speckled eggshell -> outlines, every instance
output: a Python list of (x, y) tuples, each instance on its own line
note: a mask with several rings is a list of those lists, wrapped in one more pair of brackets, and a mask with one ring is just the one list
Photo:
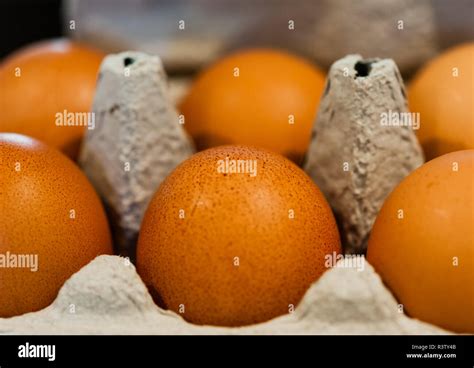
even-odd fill
[(0, 141), (0, 255), (38, 255), (38, 270), (34, 273), (31, 268), (5, 267), (0, 267), (0, 317), (9, 317), (41, 309), (47, 306), (53, 301), (64, 282), (74, 273), (98, 255), (112, 253), (111, 236), (103, 207), (97, 195), (85, 176), (76, 165), (60, 152), (26, 136), (8, 133), (1, 133)]
[(411, 174), (398, 185), (385, 202), (375, 222), (368, 244), (368, 259), (403, 306), (404, 310), (410, 316), (452, 331), (474, 333), (474, 150), (463, 150), (443, 155), (426, 163)]
[[(138, 271), (160, 305), (178, 312), (188, 321), (198, 324), (237, 326), (257, 323), (291, 312), (309, 287), (325, 270), (325, 255), (341, 251), (339, 235), (334, 217), (322, 193), (304, 172), (286, 158), (265, 150), (241, 146), (222, 146), (203, 151), (193, 156), (175, 169), (162, 184), (153, 198), (145, 215), (139, 238), (137, 254)], [(227, 158), (231, 160), (257, 160), (257, 175), (247, 173), (223, 173), (218, 171), (218, 162)]]

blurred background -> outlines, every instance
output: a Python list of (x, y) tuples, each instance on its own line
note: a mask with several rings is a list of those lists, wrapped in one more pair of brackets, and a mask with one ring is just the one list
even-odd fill
[(39, 1), (11, 0), (0, 0), (0, 24), (1, 30), (0, 57), (4, 57), (12, 51), (34, 41), (63, 35), (85, 41), (108, 52), (134, 49), (160, 55), (169, 74), (186, 75), (191, 74), (220, 55), (244, 46), (271, 46), (286, 49), (311, 59), (324, 68), (328, 68), (333, 61), (349, 53), (360, 53), (365, 57), (389, 57), (394, 58), (405, 76), (409, 76), (425, 61), (449, 46), (474, 38), (474, 0), (468, 0), (291, 0), (66, 0), (43, 0)]

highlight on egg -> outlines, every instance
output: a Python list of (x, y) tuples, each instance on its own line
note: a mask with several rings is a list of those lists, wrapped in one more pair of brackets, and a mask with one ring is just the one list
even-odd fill
[(100, 254), (113, 254), (112, 241), (106, 216), (100, 200), (92, 186), (77, 166), (59, 151), (27, 136), (9, 133), (0, 133), (0, 312), (0, 317), (9, 317), (39, 310), (53, 302), (59, 290), (67, 279)]
[(452, 331), (463, 333), (474, 333), (474, 237), (473, 233), (474, 217), (474, 150), (465, 150), (446, 154), (426, 163), (408, 176), (393, 191), (385, 202), (372, 229), (368, 245), (368, 260), (373, 266), (399, 301), (408, 315)]
[(293, 311), (308, 288), (326, 269), (326, 255), (341, 254), (339, 234), (331, 209), (319, 189), (303, 171), (286, 158), (266, 150), (244, 146), (222, 146), (197, 153), (177, 167), (163, 182), (151, 201), (142, 223), (137, 248), (137, 270), (159, 304), (178, 313), (191, 323), (227, 326), (239, 326), (262, 322)]

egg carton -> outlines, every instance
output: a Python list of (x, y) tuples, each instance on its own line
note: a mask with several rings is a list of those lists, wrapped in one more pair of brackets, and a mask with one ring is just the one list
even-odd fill
[[(362, 262), (363, 268), (348, 267), (342, 260), (311, 286), (294, 312), (257, 325), (238, 328), (199, 326), (188, 323), (179, 314), (161, 309), (156, 305), (129, 259), (116, 256), (99, 256), (71, 277), (64, 285), (52, 305), (40, 311), (6, 319), (0, 319), (0, 333), (9, 334), (355, 334), (450, 334), (445, 330), (408, 317), (368, 262)], [(422, 152), (412, 130), (403, 126), (387, 129), (380, 127), (380, 114), (389, 109), (400, 112), (407, 112), (406, 98), (402, 81), (395, 62), (385, 59), (364, 59), (358, 55), (350, 55), (334, 63), (329, 72), (326, 90), (323, 96), (304, 168), (320, 187), (340, 220), (346, 253), (364, 253), (369, 232), (386, 195), (410, 172), (423, 163)], [(96, 129), (88, 130), (82, 146), (79, 162), (108, 208), (119, 253), (132, 256), (143, 215), (156, 189), (170, 171), (195, 152), (192, 143), (180, 125), (181, 119), (170, 100), (165, 74), (159, 57), (137, 52), (126, 52), (106, 57), (102, 65), (93, 109), (96, 114)], [(344, 162), (354, 163), (350, 176), (339, 166)], [(127, 164), (133, 166), (133, 176), (126, 171)]]
[(451, 333), (445, 330), (406, 316), (395, 299), (384, 286), (380, 278), (368, 262), (363, 262), (363, 268), (345, 268), (342, 260), (332, 269), (325, 272), (320, 279), (311, 286), (294, 312), (271, 320), (267, 322), (245, 327), (229, 328), (196, 325), (186, 322), (179, 314), (161, 309), (156, 305), (133, 265), (127, 258), (103, 255), (98, 257), (67, 280), (52, 305), (40, 311), (6, 319), (0, 319), (0, 333), (5, 334), (192, 334), (325, 334), (329, 335), (344, 334), (385, 334), (442, 335)]

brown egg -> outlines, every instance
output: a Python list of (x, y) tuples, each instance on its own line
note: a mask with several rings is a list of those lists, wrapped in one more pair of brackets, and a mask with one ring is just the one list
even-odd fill
[(179, 313), (188, 321), (198, 324), (237, 326), (261, 322), (289, 312), (297, 305), (308, 288), (325, 270), (325, 255), (339, 254), (341, 249), (338, 231), (331, 209), (319, 189), (301, 169), (283, 157), (265, 150), (241, 146), (223, 146), (199, 152), (180, 165), (167, 177), (154, 196), (144, 217), (138, 243), (137, 256), (138, 271), (160, 305)]
[(409, 104), (412, 112), (420, 114), (420, 128), (417, 134), (428, 160), (449, 152), (474, 148), (474, 41), (452, 48), (434, 59), (419, 71), (409, 86)]
[(373, 227), (368, 246), (368, 261), (373, 265), (384, 281), (403, 305), (406, 312), (411, 316), (453, 331), (474, 333), (474, 204), (474, 150), (465, 150), (444, 155), (426, 163), (403, 180), (390, 195), (384, 204)]
[(189, 93), (180, 105), (180, 109), (185, 118), (184, 126), (194, 139), (198, 149), (204, 149), (224, 144), (241, 144), (263, 147), (286, 156), (300, 164), (309, 146), (311, 132), (325, 83), (325, 75), (319, 68), (302, 58), (279, 50), (265, 49), (249, 49), (226, 56), (202, 72), (193, 84)]
[(112, 253), (111, 238), (105, 214), (99, 198), (85, 176), (76, 165), (60, 152), (26, 136), (3, 132), (0, 136), (0, 311), (0, 317), (8, 317), (42, 309), (53, 301), (64, 281), (98, 255)]
[[(100, 52), (80, 44), (63, 39), (50, 41), (45, 41), (28, 46), (12, 54), (0, 64), (0, 131), (20, 133), (33, 137), (59, 149), (73, 159), (77, 157), (79, 145), (86, 128), (83, 124), (86, 120), (86, 114), (90, 111), (95, 90), (97, 74), (104, 55)], [(83, 113), (83, 115), (73, 119), (68, 118), (75, 113)], [(61, 123), (72, 123), (77, 125), (60, 126)]]

